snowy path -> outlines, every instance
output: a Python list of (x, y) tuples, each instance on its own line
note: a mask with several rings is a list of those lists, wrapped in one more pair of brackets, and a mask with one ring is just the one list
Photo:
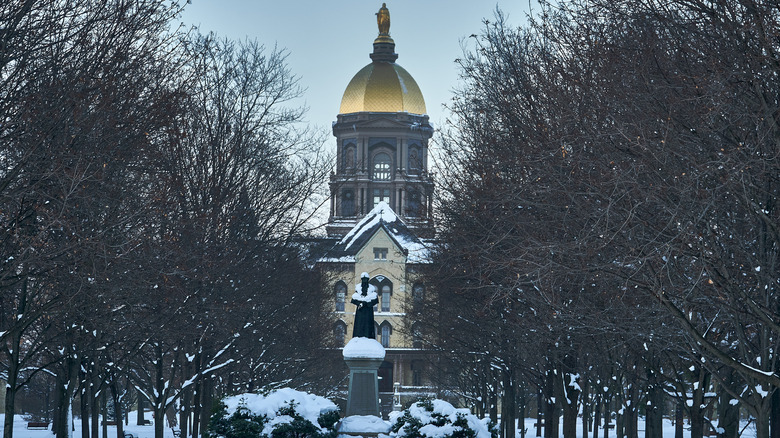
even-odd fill
[[(27, 422), (17, 415), (14, 422), (14, 438), (52, 438), (51, 431), (41, 430), (27, 430), (26, 427)], [(135, 412), (130, 413), (130, 424), (125, 427), (125, 431), (131, 433), (138, 438), (154, 438), (154, 431), (153, 426), (139, 426), (135, 425)], [(534, 419), (526, 419), (525, 423), (527, 431), (526, 438), (535, 438)], [(674, 438), (674, 427), (671, 422), (665, 421), (664, 428), (664, 438)], [(755, 429), (749, 426), (741, 437), (746, 438), (755, 438)], [(81, 425), (78, 420), (75, 425), (74, 438), (81, 438)], [(113, 426), (108, 426), (108, 438), (116, 438), (116, 428)], [(164, 438), (174, 438), (170, 428), (166, 428)], [(640, 420), (639, 425), (640, 432), (638, 436), (643, 436), (644, 423)], [(0, 413), (0, 432), (1, 434), (4, 415)], [(582, 438), (581, 429), (578, 424), (577, 438)], [(683, 438), (690, 438), (690, 432), (686, 430)], [(615, 438), (614, 431), (610, 431), (610, 437)], [(601, 430), (599, 435), (603, 437)], [(517, 436), (520, 437), (519, 430)]]
[[(14, 438), (52, 438), (53, 436), (50, 430), (30, 430), (26, 429), (27, 421), (17, 414), (14, 419)], [(150, 425), (144, 426), (139, 426), (135, 425), (136, 419), (136, 412), (129, 413), (130, 424), (123, 427), (125, 431), (131, 433), (138, 438), (154, 438), (154, 427)], [(75, 430), (73, 433), (73, 438), (81, 438), (81, 422), (76, 418)], [(116, 438), (116, 426), (108, 426), (108, 438)], [(164, 429), (164, 438), (174, 438), (171, 428)], [(4, 414), (0, 414), (0, 433), (2, 433), (3, 427)], [(151, 417), (151, 413), (148, 413), (147, 419)]]

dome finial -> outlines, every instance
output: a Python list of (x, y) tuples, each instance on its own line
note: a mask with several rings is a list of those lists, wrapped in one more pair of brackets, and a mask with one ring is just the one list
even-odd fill
[(390, 25), (390, 14), (385, 2), (376, 14), (379, 34), (374, 41), (374, 51), (370, 56), (372, 60), (383, 62), (395, 62), (398, 56), (394, 51), (395, 49), (395, 44), (389, 33)]
[(377, 18), (377, 22), (380, 36), (386, 35), (389, 36), (390, 20), (390, 16), (388, 8), (386, 7), (386, 3), (383, 3), (378, 13), (376, 13)]

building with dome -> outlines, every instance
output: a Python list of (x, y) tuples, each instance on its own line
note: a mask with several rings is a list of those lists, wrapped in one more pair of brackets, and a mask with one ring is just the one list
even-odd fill
[(328, 236), (345, 235), (363, 217), (381, 202), (386, 202), (415, 233), (422, 237), (432, 237), (434, 231), (431, 216), (432, 179), (428, 173), (428, 142), (434, 132), (426, 112), (424, 97), (414, 78), (402, 67), (396, 63), (395, 43), (388, 33), (382, 33), (373, 41), (373, 52), (370, 56), (372, 62), (357, 72), (346, 87), (336, 121), (333, 125), (333, 133), (337, 140), (337, 163), (335, 172), (330, 179), (331, 207), (327, 228)]
[(377, 340), (386, 348), (386, 358), (379, 370), (379, 387), (382, 411), (386, 413), (392, 407), (394, 391), (403, 403), (415, 401), (418, 397), (430, 395), (425, 376), (425, 353), (415, 329), (405, 322), (405, 307), (425, 297), (425, 287), (419, 274), (429, 262), (427, 241), (435, 235), (432, 214), (433, 179), (428, 170), (428, 143), (433, 133), (421, 90), (410, 73), (396, 63), (395, 44), (389, 33), (389, 12), (384, 3), (377, 16), (379, 34), (374, 40), (371, 62), (354, 75), (345, 89), (333, 131), (337, 144), (337, 163), (329, 182), (331, 198), (329, 219), (326, 228), (333, 245), (317, 263), (327, 279), (337, 320), (334, 332), (338, 343), (345, 344), (351, 339), (355, 307), (349, 301), (365, 271), (379, 294), (379, 303), (375, 308)]

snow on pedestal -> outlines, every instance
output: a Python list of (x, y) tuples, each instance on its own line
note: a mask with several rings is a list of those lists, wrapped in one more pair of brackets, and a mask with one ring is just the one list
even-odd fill
[(357, 337), (350, 340), (343, 350), (343, 356), (345, 359), (379, 359), (383, 360), (385, 356), (385, 349), (379, 342), (374, 339)]
[(387, 422), (376, 416), (368, 415), (354, 415), (342, 419), (338, 429), (339, 434), (366, 434), (370, 435), (379, 434), (387, 434), (390, 430), (390, 424)]

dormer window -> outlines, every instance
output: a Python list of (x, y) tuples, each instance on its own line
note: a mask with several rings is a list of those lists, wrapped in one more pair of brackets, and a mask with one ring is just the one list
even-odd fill
[(375, 206), (381, 202), (385, 202), (389, 204), (390, 202), (390, 189), (373, 189), (373, 205)]
[(387, 258), (388, 252), (388, 248), (375, 248), (377, 247), (373, 248), (374, 256), (374, 260), (386, 260)]

